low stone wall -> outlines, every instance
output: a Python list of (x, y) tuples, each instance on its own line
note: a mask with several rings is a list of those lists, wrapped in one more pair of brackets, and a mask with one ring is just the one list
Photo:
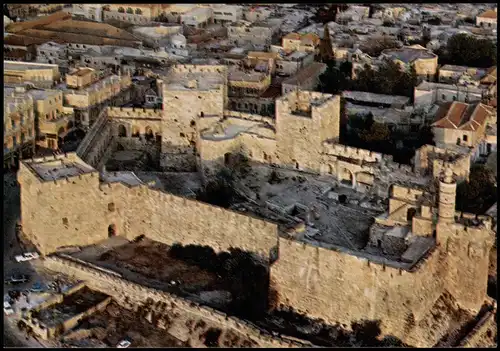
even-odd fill
[(159, 302), (163, 303), (182, 314), (192, 314), (197, 317), (209, 320), (217, 324), (233, 330), (236, 333), (246, 335), (256, 342), (261, 347), (296, 347), (307, 346), (307, 341), (303, 344), (284, 338), (274, 337), (250, 323), (228, 315), (208, 307), (199, 305), (195, 303), (159, 290), (145, 287), (115, 276), (75, 262), (56, 256), (49, 256), (43, 261), (45, 267), (51, 270), (72, 276), (78, 279), (84, 280), (89, 287), (96, 290), (101, 291), (111, 296), (120, 302), (124, 302), (126, 297), (137, 304), (144, 304), (149, 298), (157, 303)]

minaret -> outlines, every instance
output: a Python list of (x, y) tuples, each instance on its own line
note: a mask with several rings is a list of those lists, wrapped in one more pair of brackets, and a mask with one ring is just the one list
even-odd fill
[(457, 185), (455, 180), (453, 176), (453, 172), (450, 168), (446, 168), (443, 175), (439, 181), (439, 188), (438, 209), (439, 223), (453, 223), (455, 219), (456, 191)]

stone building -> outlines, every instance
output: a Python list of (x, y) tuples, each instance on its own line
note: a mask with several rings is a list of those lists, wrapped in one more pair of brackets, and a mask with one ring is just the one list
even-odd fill
[(157, 19), (161, 12), (161, 4), (108, 4), (103, 8), (103, 18), (105, 21), (108, 20), (113, 19), (140, 25), (148, 24), (152, 22)]
[(453, 101), (468, 103), (473, 103), (482, 101), (484, 97), (488, 96), (495, 90), (494, 86), (473, 86), (452, 84), (435, 83), (424, 81), (414, 88), (414, 107), (428, 106), (437, 103), (443, 103)]
[(26, 93), (25, 89), (21, 87), (10, 89), (4, 87), (4, 149), (4, 168), (9, 167), (14, 165), (21, 155), (25, 155), (34, 150), (35, 142), (35, 127), (34, 104), (33, 97)]
[(300, 90), (315, 91), (319, 84), (319, 79), (320, 75), (324, 73), (327, 69), (327, 65), (323, 63), (315, 62), (302, 68), (294, 75), (286, 79), (282, 83), (282, 95), (285, 95), (290, 92), (296, 90)]
[(290, 33), (282, 38), (282, 46), (285, 51), (295, 51), (312, 53), (317, 54), (320, 41), (319, 36), (314, 33), (303, 34), (303, 35), (295, 33)]
[(241, 47), (249, 44), (257, 48), (268, 49), (271, 44), (275, 34), (275, 30), (272, 25), (262, 22), (251, 23), (244, 21), (239, 21), (228, 26), (228, 40), (236, 46)]
[(473, 85), (478, 86), (483, 77), (485, 77), (487, 70), (483, 69), (476, 68), (463, 66), (449, 65), (445, 65), (439, 68), (439, 83), (454, 84), (466, 82)]
[(436, 121), (432, 124), (435, 141), (437, 145), (445, 145), (449, 146), (458, 145), (463, 145), (469, 147), (476, 147), (485, 137), (485, 129), (492, 115), (497, 113), (493, 108), (481, 103), (469, 104), (458, 102), (448, 102), (440, 107), (436, 115)]
[(208, 25), (213, 22), (213, 9), (204, 7), (197, 7), (180, 15), (181, 19), (181, 24), (185, 25), (191, 28), (204, 28)]
[(49, 64), (26, 62), (4, 61), (4, 83), (15, 84), (22, 84), (29, 82), (40, 88), (50, 88), (61, 79), (59, 68), (56, 64)]
[(492, 28), (496, 28), (497, 26), (497, 9), (496, 7), (492, 10), (488, 10), (476, 16), (476, 26), (481, 27)]
[(89, 127), (97, 117), (104, 107), (109, 106), (119, 105), (131, 100), (132, 92), (131, 88), (132, 84), (130, 75), (118, 75), (110, 74), (105, 71), (96, 71), (90, 68), (80, 68), (72, 71), (66, 75), (66, 83), (58, 86), (57, 88), (63, 91), (64, 101), (64, 105), (73, 108), (75, 112), (75, 122), (85, 127)]
[(84, 18), (99, 22), (103, 22), (103, 8), (106, 6), (102, 4), (72, 4), (71, 13), (76, 18)]
[(408, 68), (413, 66), (418, 76), (428, 81), (433, 81), (438, 71), (438, 57), (427, 49), (419, 45), (414, 45), (412, 46), (405, 47), (398, 49), (387, 49), (382, 52), (381, 56), (386, 59), (390, 59), (399, 64), (403, 67)]
[(236, 22), (241, 19), (242, 19), (243, 15), (243, 10), (242, 6), (237, 5), (217, 4), (212, 6), (213, 10), (213, 19), (214, 23), (218, 24), (228, 24)]

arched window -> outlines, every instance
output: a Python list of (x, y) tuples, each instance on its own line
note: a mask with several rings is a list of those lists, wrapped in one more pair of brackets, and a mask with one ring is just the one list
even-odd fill
[(129, 9), (128, 7), (126, 12), (129, 14), (133, 14), (134, 13), (133, 9), (129, 7)]
[(125, 11), (123, 7), (119, 7), (118, 10), (119, 13), (124, 13)]
[(132, 133), (132, 137), (139, 138), (140, 136), (140, 131), (138, 127), (134, 127)]
[(124, 125), (119, 125), (118, 130), (118, 136), (121, 137), (127, 137), (127, 133), (126, 129)]
[(138, 8), (136, 8), (135, 13), (135, 14), (140, 15), (142, 15), (142, 10)]

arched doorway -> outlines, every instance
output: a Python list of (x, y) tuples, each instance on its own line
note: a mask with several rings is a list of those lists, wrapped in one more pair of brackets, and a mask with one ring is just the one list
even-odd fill
[(230, 164), (231, 158), (231, 153), (226, 153), (224, 156), (224, 163), (226, 166)]
[(348, 169), (347, 168), (343, 168), (341, 172), (341, 184), (352, 187), (356, 186), (355, 185), (354, 180), (354, 176), (352, 172)]
[(150, 141), (154, 139), (154, 134), (152, 130), (148, 125), (145, 130), (145, 137), (147, 141)]
[(118, 128), (118, 136), (121, 137), (127, 137), (127, 131), (125, 126), (123, 125), (119, 125)]
[(113, 237), (117, 235), (116, 226), (115, 224), (110, 224), (108, 227), (108, 237)]
[(140, 136), (140, 131), (138, 127), (134, 127), (133, 126), (132, 137), (137, 138), (141, 137)]

